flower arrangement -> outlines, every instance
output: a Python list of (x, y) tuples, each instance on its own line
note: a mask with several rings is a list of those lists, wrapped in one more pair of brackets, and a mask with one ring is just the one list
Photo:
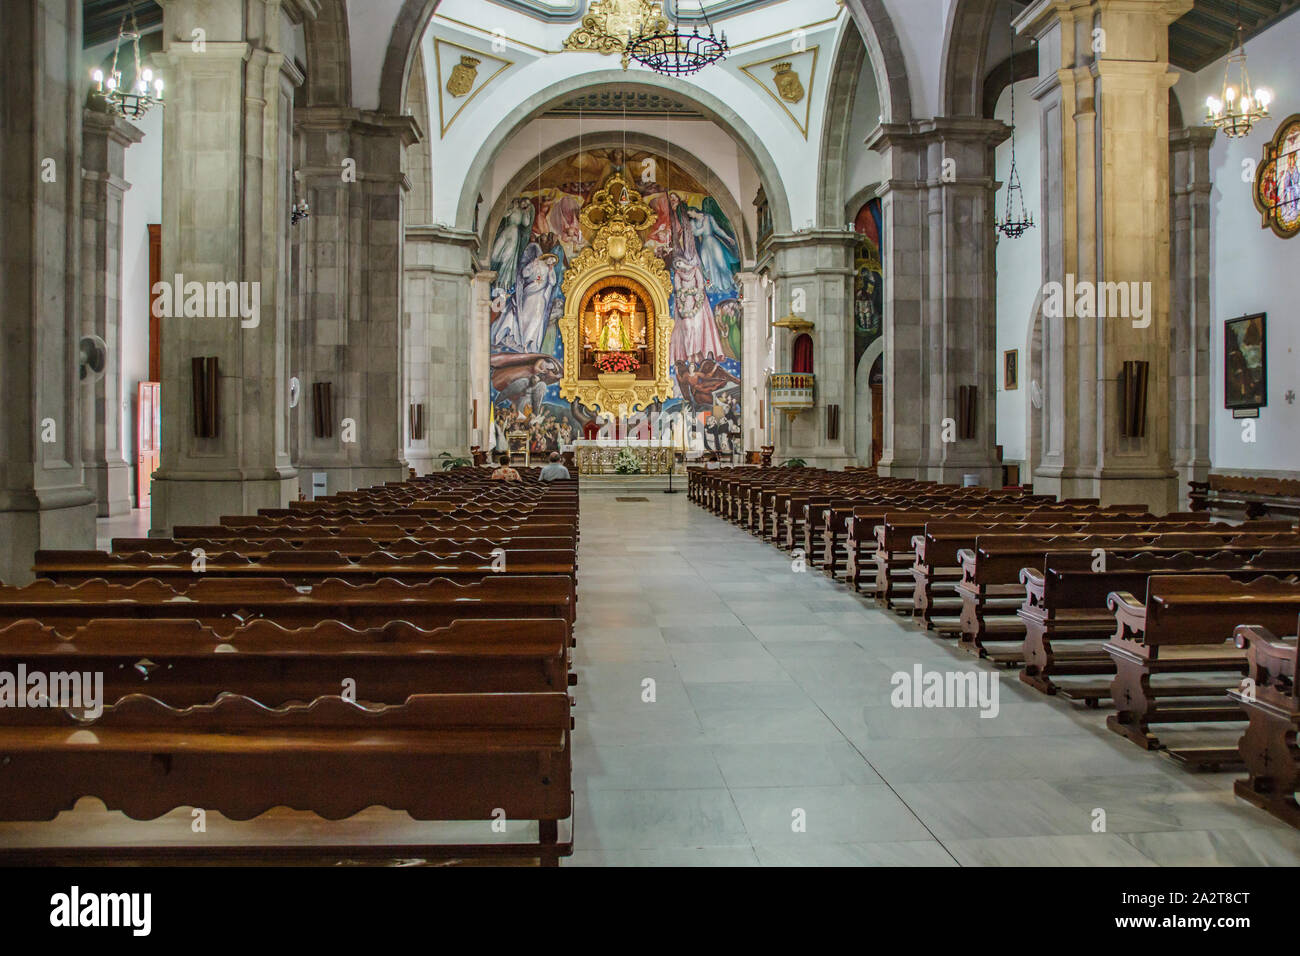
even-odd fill
[(618, 453), (615, 460), (615, 472), (619, 474), (641, 474), (641, 462), (639, 457), (628, 448), (623, 448)]
[(637, 371), (640, 366), (640, 362), (633, 354), (625, 352), (607, 352), (597, 358), (595, 364), (598, 371), (603, 374), (629, 373)]

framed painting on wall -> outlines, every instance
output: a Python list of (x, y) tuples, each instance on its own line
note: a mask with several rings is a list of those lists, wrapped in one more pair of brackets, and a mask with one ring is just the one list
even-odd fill
[(1004, 389), (1009, 391), (1018, 389), (1018, 349), (1004, 350)]
[(1266, 313), (1259, 313), (1224, 321), (1224, 407), (1232, 409), (1265, 407), (1267, 402), (1266, 353)]

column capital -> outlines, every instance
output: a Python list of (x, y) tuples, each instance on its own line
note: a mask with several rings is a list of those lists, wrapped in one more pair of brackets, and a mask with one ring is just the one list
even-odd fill
[(88, 134), (100, 135), (124, 148), (142, 141), (145, 135), (143, 131), (117, 114), (86, 106), (83, 110), (83, 138)]
[(304, 131), (343, 131), (370, 136), (394, 136), (400, 138), (403, 148), (424, 140), (424, 132), (417, 119), (411, 114), (391, 114), (351, 107), (329, 106), (309, 106), (296, 108), (294, 114), (295, 128)]

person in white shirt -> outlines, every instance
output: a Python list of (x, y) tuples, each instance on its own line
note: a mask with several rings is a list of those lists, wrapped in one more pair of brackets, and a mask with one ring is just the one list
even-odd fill
[(561, 455), (557, 452), (552, 452), (549, 456), (549, 463), (542, 468), (539, 474), (540, 480), (546, 482), (561, 479), (570, 479), (570, 474), (568, 470), (564, 465), (560, 463)]

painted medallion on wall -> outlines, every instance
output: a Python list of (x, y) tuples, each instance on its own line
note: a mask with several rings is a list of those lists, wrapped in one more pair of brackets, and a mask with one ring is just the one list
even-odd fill
[(1267, 390), (1266, 315), (1262, 313), (1224, 321), (1225, 334), (1224, 345), (1225, 379), (1224, 406), (1230, 409), (1259, 408), (1267, 405)]
[(1262, 228), (1270, 228), (1282, 238), (1290, 238), (1300, 232), (1300, 114), (1294, 114), (1280, 124), (1273, 139), (1264, 145), (1263, 157), (1256, 174), (1255, 203), (1262, 216)]
[[(666, 267), (672, 287), (667, 303), (673, 323), (668, 345), (670, 398), (648, 404), (648, 414), (683, 412), (700, 423), (707, 449), (729, 452), (733, 435), (741, 434), (741, 368), (743, 312), (737, 276), (741, 256), (736, 231), (718, 203), (695, 178), (664, 157), (644, 151), (611, 148), (587, 150), (554, 163), (511, 199), (496, 229), (490, 251), (490, 269), (497, 274), (491, 285), (490, 348), (493, 425), (497, 438), (519, 426), (529, 430), (534, 455), (550, 451), (592, 432), (599, 410), (562, 398), (560, 383), (565, 374), (564, 338), (559, 327), (566, 313), (564, 286), (567, 273), (591, 242), (599, 225), (583, 212), (617, 175), (633, 186), (650, 212), (636, 229), (643, 243)], [(634, 283), (614, 281), (605, 286), (571, 290), (585, 299), (577, 304), (582, 368), (611, 352), (653, 355), (655, 329), (648, 290)], [(650, 437), (647, 420), (639, 437)]]
[(854, 300), (855, 326), (855, 368), (868, 348), (882, 334), (883, 298), (881, 206), (879, 199), (871, 199), (861, 207), (855, 218), (854, 227), (859, 239), (855, 260)]

